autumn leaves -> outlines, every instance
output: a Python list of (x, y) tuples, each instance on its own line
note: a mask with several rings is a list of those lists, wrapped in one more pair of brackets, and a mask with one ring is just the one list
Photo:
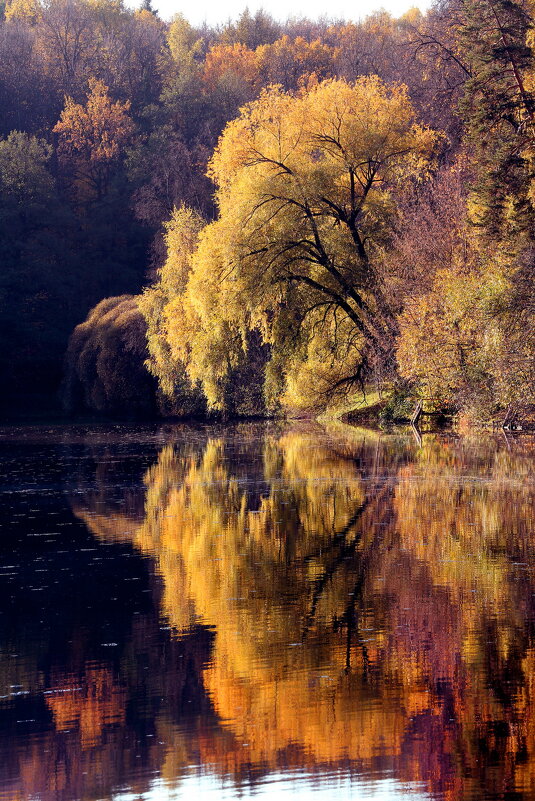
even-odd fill
[[(369, 386), (412, 399), (433, 398), (438, 406), (459, 409), (483, 418), (525, 398), (535, 401), (532, 293), (533, 210), (533, 27), (530, 7), (476, 0), (459, 7), (454, 0), (442, 9), (390, 23), (381, 15), (364, 26), (329, 27), (320, 38), (277, 36), (268, 26), (258, 36), (229, 28), (207, 42), (180, 15), (168, 26), (165, 52), (158, 63), (164, 82), (159, 102), (140, 110), (94, 78), (84, 103), (68, 99), (55, 129), (59, 182), (82, 217), (108, 220), (108, 198), (121, 196), (120, 170), (126, 171), (135, 186), (129, 208), (154, 231), (151, 284), (138, 299), (148, 327), (148, 367), (159, 382), (161, 407), (185, 415), (213, 410), (233, 414), (319, 411)], [(364, 68), (364, 52), (388, 34), (402, 38), (385, 46), (390, 55), (414, 52), (412, 68), (400, 57), (401, 68), (393, 72), (379, 59)], [(447, 85), (429, 91), (437, 66)], [(479, 20), (484, 20), (479, 44), (473, 34)], [(400, 73), (410, 85), (410, 90), (395, 80)]]
[[(153, 338), (165, 337), (172, 358), (184, 364), (191, 382), (201, 384), (210, 407), (223, 410), (227, 382), (233, 381), (233, 371), (247, 356), (249, 336), (257, 330), (269, 349), (266, 362), (266, 408), (319, 406), (346, 388), (371, 378), (377, 360), (391, 359), (396, 326), (382, 271), (380, 254), (391, 233), (397, 195), (406, 182), (422, 180), (427, 174), (440, 136), (417, 123), (405, 87), (387, 88), (377, 77), (369, 77), (350, 84), (342, 80), (317, 83), (297, 94), (286, 93), (278, 86), (262, 91), (259, 99), (243, 108), (239, 117), (227, 125), (208, 168), (215, 185), (219, 216), (192, 240), (192, 226), (198, 225), (188, 210), (177, 211), (168, 230), (168, 239), (184, 240), (178, 250), (171, 248), (159, 278), (162, 289), (172, 271), (181, 273), (163, 310), (164, 322)], [(150, 288), (142, 302), (150, 320), (153, 309), (147, 299), (156, 297), (156, 288)], [(150, 362), (157, 375), (161, 371), (154, 356)]]

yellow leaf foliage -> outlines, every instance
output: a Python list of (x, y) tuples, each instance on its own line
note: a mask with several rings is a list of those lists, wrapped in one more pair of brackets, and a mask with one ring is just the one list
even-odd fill
[(298, 80), (314, 74), (318, 79), (325, 79), (331, 77), (334, 73), (333, 63), (336, 53), (334, 49), (323, 43), (319, 39), (309, 43), (304, 37), (296, 37), (293, 41), (289, 36), (285, 35), (273, 43), (259, 46), (255, 52), (257, 60), (261, 85), (280, 84), (289, 89), (297, 86)]
[(127, 114), (130, 107), (129, 101), (113, 103), (108, 94), (108, 89), (102, 81), (91, 78), (89, 82), (89, 92), (85, 106), (76, 103), (70, 98), (66, 98), (65, 107), (54, 129), (60, 136), (63, 146), (74, 152), (85, 155), (92, 162), (107, 162), (116, 158), (132, 133), (132, 124)]
[(6, 4), (5, 11), (5, 19), (7, 22), (12, 21), (22, 21), (28, 24), (34, 25), (38, 23), (41, 17), (42, 11), (41, 3), (37, 0), (11, 0)]
[(146, 321), (149, 357), (147, 365), (151, 373), (157, 378), (162, 392), (176, 403), (175, 412), (193, 412), (200, 401), (197, 393), (193, 392), (185, 373), (184, 360), (188, 352), (188, 343), (192, 340), (196, 321), (184, 295), (191, 268), (191, 257), (196, 247), (199, 235), (205, 223), (200, 214), (184, 206), (173, 210), (172, 218), (165, 224), (165, 242), (167, 250), (167, 259), (158, 272), (157, 281), (145, 290), (138, 300), (138, 306)]
[(194, 30), (184, 16), (176, 13), (169, 27), (167, 38), (167, 42), (174, 67), (178, 67), (180, 73), (183, 71), (190, 74), (196, 72), (197, 66), (197, 59), (201, 56), (203, 48), (203, 40), (198, 38)]
[(524, 290), (518, 282), (521, 269), (513, 262), (507, 248), (496, 250), (491, 259), (485, 252), (480, 265), (456, 265), (436, 271), (430, 291), (406, 299), (404, 310), (399, 319), (399, 337), (397, 345), (397, 358), (401, 375), (418, 384), (422, 396), (433, 406), (449, 405), (462, 410), (472, 417), (485, 419), (493, 409), (511, 404), (533, 403), (535, 399), (535, 377), (533, 312), (522, 293), (528, 295), (532, 287), (528, 279)]
[[(211, 406), (220, 406), (222, 379), (244, 350), (247, 331), (257, 329), (270, 348), (283, 376), (301, 368), (299, 362), (332, 361), (332, 377), (344, 374), (344, 365), (354, 372), (361, 356), (360, 349), (369, 342), (379, 343), (388, 331), (388, 319), (377, 266), (373, 264), (374, 249), (386, 239), (395, 205), (393, 193), (401, 181), (425, 177), (438, 135), (417, 124), (404, 86), (387, 87), (375, 76), (350, 84), (343, 81), (328, 81), (310, 86), (295, 97), (276, 87), (263, 91), (259, 99), (245, 107), (238, 118), (228, 124), (211, 161), (208, 172), (216, 184), (219, 219), (204, 229), (192, 259), (192, 271), (184, 301), (196, 319), (194, 337), (189, 344), (188, 369), (192, 380), (201, 380)], [(183, 327), (179, 321), (170, 345), (183, 353)], [(309, 406), (311, 399), (294, 392), (293, 403)], [(169, 332), (173, 328), (169, 311)]]

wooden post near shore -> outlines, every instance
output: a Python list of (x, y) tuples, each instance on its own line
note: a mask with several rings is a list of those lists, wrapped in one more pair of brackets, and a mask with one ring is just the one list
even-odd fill
[(512, 427), (513, 421), (514, 423), (515, 412), (513, 404), (509, 404), (506, 411), (504, 419), (502, 425), (502, 430), (508, 430)]
[(423, 409), (423, 405), (422, 401), (418, 401), (415, 408), (411, 418), (411, 425), (417, 428), (418, 421), (422, 413)]

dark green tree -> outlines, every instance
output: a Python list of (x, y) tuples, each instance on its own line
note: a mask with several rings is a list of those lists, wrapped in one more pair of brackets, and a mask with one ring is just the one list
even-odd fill
[(2, 256), (0, 278), (0, 378), (3, 386), (1, 404), (12, 404), (15, 397), (31, 394), (37, 395), (49, 393), (60, 375), (61, 356), (67, 340), (69, 329), (75, 321), (72, 300), (77, 277), (72, 264), (65, 270), (70, 261), (64, 235), (68, 222), (68, 213), (56, 194), (53, 180), (47, 168), (51, 150), (44, 141), (14, 130), (6, 139), (0, 141), (0, 252)]

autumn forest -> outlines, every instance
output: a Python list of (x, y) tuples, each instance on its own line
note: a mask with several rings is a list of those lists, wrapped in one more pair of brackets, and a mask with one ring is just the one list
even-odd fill
[(294, 19), (282, 24), (263, 12), (247, 12), (224, 26), (194, 28), (182, 14), (164, 22), (146, 0), (135, 10), (113, 0), (0, 0), (0, 369), (2, 414), (47, 412), (166, 417), (315, 415), (377, 398), (383, 419), (403, 419), (417, 401), (475, 422), (500, 420), (535, 409), (535, 6), (531, 0), (439, 0), (424, 15), (414, 8), (397, 20), (382, 10), (358, 22)]

